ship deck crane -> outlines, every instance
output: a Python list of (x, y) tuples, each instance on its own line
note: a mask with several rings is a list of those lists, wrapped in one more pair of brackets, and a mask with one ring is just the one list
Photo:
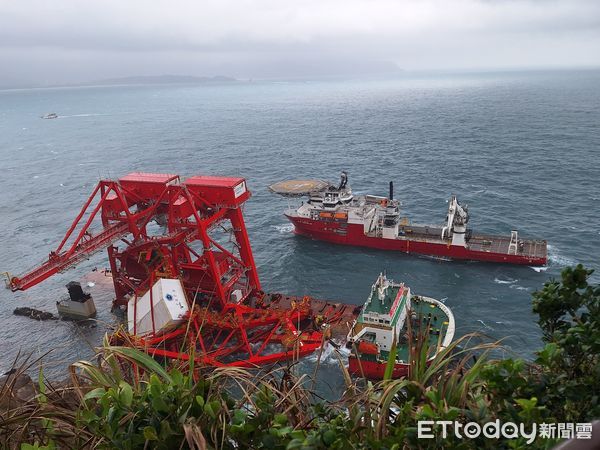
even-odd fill
[(447, 236), (452, 238), (452, 245), (460, 245), (465, 246), (466, 244), (465, 235), (467, 230), (466, 226), (469, 219), (468, 210), (466, 206), (465, 207), (461, 206), (457, 199), (456, 195), (453, 194), (449, 202), (446, 225), (442, 229), (441, 239), (443, 239)]
[[(310, 322), (310, 309), (305, 301), (288, 309), (274, 307), (262, 291), (242, 213), (242, 206), (251, 195), (243, 178), (195, 176), (182, 181), (178, 175), (170, 174), (132, 173), (117, 180), (101, 180), (86, 201), (60, 243), (39, 266), (19, 276), (9, 277), (8, 286), (13, 291), (29, 289), (57, 273), (67, 270), (100, 250), (107, 249), (116, 298), (113, 305), (124, 306), (132, 298), (140, 298), (158, 278), (178, 278), (183, 285), (190, 308), (185, 325), (165, 333), (157, 330), (142, 336), (114, 335), (117, 341), (134, 345), (156, 356), (186, 360), (193, 353), (198, 363), (215, 366), (232, 365), (247, 367), (298, 357), (311, 353), (321, 345), (323, 335), (315, 329), (302, 329), (301, 323)], [(214, 231), (223, 228), (231, 230), (229, 246), (214, 236)], [(151, 231), (148, 226), (152, 220), (164, 225), (162, 232)]]

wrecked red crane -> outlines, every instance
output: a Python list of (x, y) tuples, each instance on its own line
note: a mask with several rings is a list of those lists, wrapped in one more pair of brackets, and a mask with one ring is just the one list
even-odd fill
[[(185, 179), (173, 174), (132, 173), (117, 180), (103, 180), (98, 183), (58, 246), (40, 266), (20, 276), (9, 277), (8, 286), (14, 291), (27, 289), (86, 260), (94, 253), (106, 248), (115, 292), (114, 307), (128, 307), (128, 334), (112, 338), (141, 349), (154, 356), (186, 360), (193, 354), (196, 362), (204, 365), (249, 367), (302, 357), (318, 349), (324, 341), (322, 324), (341, 325), (354, 319), (356, 312), (354, 306), (324, 302), (307, 297), (298, 298), (262, 292), (241, 208), (251, 195), (243, 178), (196, 176)], [(180, 309), (179, 315), (173, 313), (176, 303)]]

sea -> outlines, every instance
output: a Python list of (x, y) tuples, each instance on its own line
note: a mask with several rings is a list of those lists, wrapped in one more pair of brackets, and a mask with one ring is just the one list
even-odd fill
[[(119, 177), (133, 171), (176, 173), (184, 177), (198, 174), (244, 176), (252, 193), (244, 213), (263, 290), (363, 304), (379, 272), (406, 283), (416, 293), (440, 299), (454, 311), (458, 336), (477, 331), (481, 340), (503, 340), (503, 355), (532, 359), (542, 343), (530, 297), (549, 279), (559, 277), (562, 269), (579, 263), (598, 270), (600, 249), (600, 70), (559, 70), (481, 73), (408, 73), (388, 78), (226, 82), (222, 83), (49, 88), (0, 91), (0, 271), (16, 275), (45, 260), (58, 243), (99, 179)], [(521, 236), (548, 240), (549, 260), (547, 268), (439, 260), (377, 250), (339, 246), (296, 236), (282, 213), (290, 202), (269, 192), (268, 185), (284, 179), (318, 178), (336, 182), (344, 169), (355, 193), (387, 194), (389, 181), (394, 181), (396, 198), (401, 199), (403, 213), (418, 223), (443, 223), (451, 193), (469, 207), (471, 228), (479, 232), (509, 235), (516, 228)], [(84, 325), (63, 321), (38, 321), (13, 315), (15, 307), (28, 306), (55, 313), (55, 301), (66, 293), (65, 284), (108, 266), (105, 251), (67, 272), (53, 277), (22, 293), (0, 289), (0, 373), (9, 369), (17, 358), (42, 359), (30, 369), (36, 373), (41, 362), (44, 375), (52, 379), (65, 379), (69, 363), (92, 357), (105, 332), (119, 320), (110, 310), (111, 291), (102, 286), (83, 284), (96, 299), (98, 321)], [(325, 393), (341, 390), (343, 383), (336, 353), (330, 346), (322, 354), (318, 378), (319, 389)], [(300, 363), (299, 370), (311, 375), (317, 356), (313, 355)], [(55, 111), (59, 118), (45, 121), (40, 116)]]

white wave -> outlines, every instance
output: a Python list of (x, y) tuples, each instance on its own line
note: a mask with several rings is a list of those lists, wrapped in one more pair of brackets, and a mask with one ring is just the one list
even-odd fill
[(576, 263), (574, 260), (566, 256), (562, 255), (556, 247), (548, 244), (548, 260), (552, 265), (556, 265), (562, 267), (575, 265)]
[(66, 115), (62, 115), (58, 117), (61, 118), (80, 117), (86, 117), (101, 116), (105, 116), (109, 114), (91, 113), (87, 113), (85, 114), (80, 114)]
[(502, 284), (513, 284), (517, 282), (519, 280), (515, 279), (507, 278), (508, 279), (503, 279), (495, 278), (494, 281), (495, 283)]
[(492, 196), (503, 197), (505, 197), (505, 194), (502, 193), (494, 190), (486, 189), (487, 193)]
[(87, 283), (87, 286), (90, 287), (94, 287), (95, 285), (95, 283), (90, 281), (90, 282)]
[(349, 349), (344, 346), (341, 346), (338, 350), (338, 351), (342, 356), (347, 358), (350, 354), (351, 353)]
[(519, 285), (513, 284), (509, 287), (519, 290), (523, 290), (528, 291), (530, 290), (530, 288), (521, 286)]
[(549, 268), (546, 266), (537, 267), (529, 266), (530, 268), (539, 273), (544, 272)]
[(478, 319), (477, 321), (481, 323), (485, 328), (493, 331), (495, 329), (485, 323), (483, 320)]
[[(332, 345), (330, 343), (326, 343), (322, 351), (318, 350), (314, 352), (309, 356), (307, 358), (308, 361), (315, 363), (319, 360), (319, 356), (320, 358), (321, 364), (337, 364), (339, 360), (336, 352), (336, 348)], [(341, 346), (337, 351), (341, 354), (343, 360), (346, 359), (350, 352), (345, 347)]]
[[(414, 255), (420, 258), (437, 261), (444, 262), (452, 261), (452, 259), (448, 257), (431, 255), (418, 254)], [(460, 277), (456, 274), (454, 275), (458, 278)]]
[(286, 224), (284, 225), (274, 225), (273, 228), (274, 228), (279, 232), (283, 234), (285, 234), (293, 232), (294, 228), (294, 225), (292, 224)]
[(445, 302), (448, 298), (449, 297), (445, 297), (439, 300), (441, 303), (445, 303)]

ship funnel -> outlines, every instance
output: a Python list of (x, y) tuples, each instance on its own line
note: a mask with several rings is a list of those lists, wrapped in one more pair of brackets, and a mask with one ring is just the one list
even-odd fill
[(393, 188), (393, 181), (390, 181), (389, 184), (389, 199), (392, 200), (393, 200), (394, 189)]

